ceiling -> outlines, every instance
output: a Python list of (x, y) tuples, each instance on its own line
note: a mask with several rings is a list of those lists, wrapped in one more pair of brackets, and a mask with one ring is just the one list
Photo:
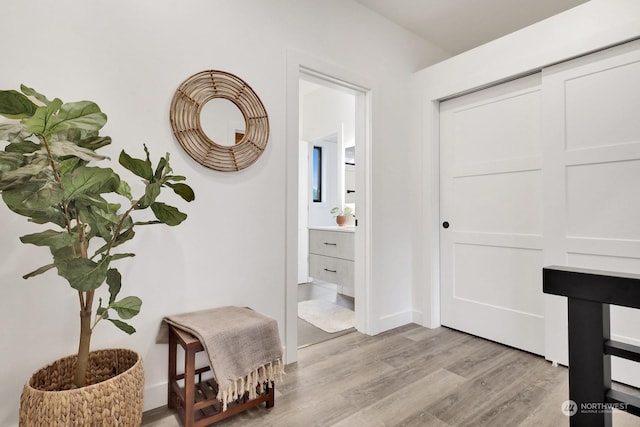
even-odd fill
[(589, 0), (393, 0), (355, 0), (359, 3), (436, 45), (453, 55), (458, 54), (515, 31), (588, 1)]

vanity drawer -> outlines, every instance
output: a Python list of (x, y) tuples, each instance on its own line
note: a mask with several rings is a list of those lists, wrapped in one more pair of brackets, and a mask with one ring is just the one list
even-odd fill
[(346, 260), (354, 260), (354, 233), (350, 232), (315, 230), (309, 230), (309, 253), (316, 254), (339, 258)]
[(311, 277), (327, 282), (334, 283), (343, 287), (349, 288), (353, 288), (354, 276), (354, 262), (352, 261), (315, 254), (309, 254), (309, 273)]

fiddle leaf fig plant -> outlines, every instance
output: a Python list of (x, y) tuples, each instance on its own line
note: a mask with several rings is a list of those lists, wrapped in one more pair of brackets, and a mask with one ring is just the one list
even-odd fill
[[(57, 98), (51, 100), (23, 84), (19, 90), (0, 90), (0, 116), (7, 118), (0, 123), (0, 141), (4, 141), (5, 147), (0, 153), (0, 189), (3, 201), (11, 211), (26, 217), (31, 222), (49, 227), (43, 231), (19, 237), (22, 243), (49, 248), (53, 261), (23, 276), (26, 279), (55, 269), (78, 294), (80, 309), (80, 330), (77, 367), (74, 382), (77, 387), (85, 386), (92, 331), (100, 321), (107, 320), (128, 334), (134, 333), (136, 329), (125, 321), (139, 314), (142, 301), (136, 296), (120, 297), (122, 282), (121, 275), (113, 263), (135, 255), (120, 250), (120, 246), (134, 238), (136, 226), (155, 224), (178, 225), (188, 217), (176, 208), (157, 200), (167, 187), (187, 202), (194, 200), (194, 191), (184, 182), (186, 177), (173, 174), (168, 153), (154, 165), (145, 144), (143, 159), (133, 158), (123, 150), (119, 156), (119, 164), (141, 179), (144, 184), (144, 193), (138, 197), (133, 197), (130, 185), (112, 169), (98, 164), (109, 159), (96, 151), (111, 143), (111, 137), (98, 135), (108, 118), (93, 101), (64, 102)], [(143, 221), (133, 219), (137, 212), (149, 209), (152, 213)], [(106, 283), (105, 300), (95, 293)]]

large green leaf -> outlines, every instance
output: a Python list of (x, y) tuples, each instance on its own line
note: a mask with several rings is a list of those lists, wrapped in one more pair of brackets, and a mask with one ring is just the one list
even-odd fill
[(107, 319), (120, 329), (130, 335), (136, 332), (136, 331), (134, 327), (122, 321), (115, 319)]
[(187, 215), (181, 212), (177, 208), (165, 204), (160, 202), (156, 202), (151, 205), (151, 208), (154, 214), (159, 221), (166, 224), (170, 226), (174, 226), (179, 224), (184, 221), (187, 217)]
[(18, 123), (4, 123), (0, 125), (0, 141), (7, 141), (11, 143), (17, 143), (22, 142), (31, 135), (25, 128), (22, 124)]
[(114, 243), (111, 248), (114, 248), (130, 240), (135, 236), (135, 232), (132, 226), (119, 234)]
[(58, 262), (58, 263), (70, 260), (78, 257), (80, 253), (79, 244), (72, 247), (64, 247), (57, 249), (50, 249), (54, 259), (54, 262)]
[(2, 191), (2, 197), (8, 208), (19, 214), (30, 218), (33, 222), (40, 223), (52, 222), (60, 226), (64, 226), (66, 222), (62, 211), (61, 204), (63, 193), (61, 187), (48, 184), (42, 185), (42, 183), (32, 183), (21, 186), (20, 188)]
[(0, 115), (8, 118), (19, 119), (30, 117), (36, 112), (37, 106), (24, 95), (14, 90), (10, 90), (6, 91), (0, 91)]
[(29, 221), (37, 224), (41, 224), (52, 223), (60, 226), (64, 226), (65, 222), (65, 218), (61, 210), (58, 210), (53, 207), (50, 210), (34, 213), (30, 216)]
[(110, 296), (109, 300), (109, 304), (112, 304), (120, 291), (121, 287), (121, 275), (117, 269), (113, 268), (108, 270), (107, 275), (106, 281), (108, 285)]
[(5, 152), (25, 154), (29, 154), (33, 153), (37, 151), (41, 148), (41, 145), (28, 140), (24, 140), (20, 141), (16, 141), (11, 143), (5, 147)]
[(139, 314), (142, 302), (139, 297), (130, 296), (122, 299), (122, 300), (114, 302), (110, 304), (110, 308), (115, 310), (118, 314), (120, 318), (127, 320)]
[(139, 201), (137, 208), (140, 209), (145, 209), (155, 202), (156, 198), (160, 195), (161, 189), (161, 182), (151, 182), (146, 185), (145, 190), (145, 194)]
[(185, 200), (185, 201), (190, 202), (195, 199), (195, 194), (192, 188), (186, 184), (180, 183), (173, 184), (175, 183), (166, 182), (165, 185), (173, 189), (173, 191)]
[(109, 212), (102, 211), (98, 206), (87, 205), (76, 198), (75, 209), (77, 210), (80, 221), (89, 225), (88, 232), (88, 237), (91, 238), (97, 236), (101, 236), (106, 242), (112, 239), (112, 230), (114, 229), (117, 222), (117, 216), (113, 215), (110, 218)]
[[(54, 157), (59, 157), (74, 156), (86, 161), (97, 161), (106, 159), (107, 157), (99, 154), (92, 150), (87, 148), (81, 147), (74, 143), (69, 141), (60, 141), (56, 140), (49, 143), (49, 150)], [(47, 153), (46, 148), (41, 150), (45, 154)]]
[(167, 168), (168, 166), (168, 161), (164, 157), (159, 160), (159, 161), (154, 174), (154, 179), (159, 180), (164, 176), (162, 175), (166, 175), (165, 168), (169, 169), (171, 168)]
[(51, 263), (51, 264), (46, 265), (39, 268), (23, 276), (24, 279), (26, 279), (42, 274), (47, 271), (55, 267), (55, 264)]
[(63, 104), (60, 99), (56, 98), (51, 103), (46, 106), (38, 107), (33, 115), (28, 119), (23, 120), (23, 123), (28, 131), (37, 135), (45, 135), (48, 124), (53, 116)]
[(50, 135), (48, 139), (49, 142), (54, 141), (69, 141), (85, 148), (95, 150), (105, 145), (108, 145), (112, 140), (108, 137), (99, 137), (99, 131), (76, 128), (69, 128), (65, 129), (59, 130)]
[(88, 291), (96, 289), (102, 285), (106, 279), (108, 269), (111, 258), (107, 256), (97, 263), (88, 259), (82, 258), (75, 258), (68, 260), (56, 260), (55, 264), (58, 270), (58, 274), (66, 279), (73, 288), (80, 291)]
[(105, 136), (95, 136), (87, 138), (78, 141), (78, 145), (82, 147), (90, 149), (94, 151), (98, 150), (98, 149), (111, 144), (112, 140), (111, 137)]
[(63, 192), (59, 186), (49, 182), (45, 183), (34, 183), (23, 186), (20, 190), (12, 191), (5, 200), (5, 201), (10, 208), (21, 208), (27, 210), (43, 211), (51, 209), (52, 206), (57, 206), (61, 204)]
[(33, 89), (21, 84), (21, 92), (28, 96), (30, 96), (36, 99), (42, 103), (42, 104), (47, 105), (51, 102), (43, 95), (39, 93)]
[(94, 215), (100, 216), (112, 224), (117, 224), (119, 221), (119, 217), (117, 213), (121, 206), (120, 204), (114, 203), (110, 203), (103, 197), (99, 194), (90, 192), (88, 193), (77, 193), (75, 197), (76, 206), (80, 206), (84, 208), (83, 210), (91, 210)]
[[(39, 159), (42, 161), (35, 160), (31, 163), (10, 171), (0, 172), (0, 189), (1, 191), (18, 188), (26, 183), (31, 183), (38, 180), (38, 175), (47, 170), (49, 170), (49, 165), (45, 159)], [(41, 177), (40, 179), (44, 184), (44, 180)], [(0, 170), (2, 170), (2, 166), (0, 166)], [(52, 183), (53, 185), (53, 179), (51, 179)]]
[(46, 230), (42, 232), (25, 235), (20, 238), (21, 242), (26, 244), (27, 243), (39, 246), (47, 246), (53, 249), (58, 249), (69, 246), (72, 246), (76, 240), (76, 236), (74, 236), (65, 231)]
[(120, 186), (116, 189), (116, 193), (123, 196), (127, 198), (131, 201), (133, 198), (131, 191), (130, 185), (125, 181), (124, 180), (120, 180)]
[(66, 129), (74, 128), (92, 131), (100, 130), (105, 124), (107, 120), (106, 114), (102, 113), (98, 105), (90, 101), (80, 101), (63, 104), (58, 111), (47, 124), (45, 134), (48, 135)]
[(12, 171), (17, 169), (25, 164), (25, 158), (22, 154), (18, 153), (0, 151), (0, 172)]
[(116, 260), (124, 258), (133, 257), (136, 255), (132, 253), (119, 253), (117, 254), (112, 254), (111, 256), (112, 260)]
[(69, 129), (77, 129), (90, 132), (97, 131), (103, 127), (107, 120), (106, 115), (100, 111), (99, 107), (95, 103), (88, 101), (75, 102), (63, 104), (61, 100), (57, 98), (46, 106), (38, 107), (32, 117), (23, 122), (29, 131), (47, 138), (53, 134), (59, 132)]
[(98, 168), (82, 166), (62, 177), (62, 181), (64, 188), (64, 196), (66, 200), (72, 199), (82, 193), (106, 193), (113, 192), (119, 188), (120, 182), (118, 175), (114, 173), (112, 169), (108, 168)]
[(58, 163), (58, 172), (60, 176), (64, 176), (65, 175), (82, 163), (82, 162), (83, 161), (76, 157), (72, 157), (65, 159)]
[(153, 177), (153, 174), (151, 162), (147, 159), (148, 160), (143, 160), (131, 157), (123, 149), (119, 157), (119, 163), (124, 167), (136, 175), (146, 180), (151, 181)]

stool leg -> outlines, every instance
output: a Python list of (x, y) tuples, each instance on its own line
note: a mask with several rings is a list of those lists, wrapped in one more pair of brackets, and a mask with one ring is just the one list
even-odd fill
[(195, 377), (195, 352), (191, 346), (187, 346), (185, 350), (185, 376), (184, 380), (185, 392), (185, 400), (184, 404), (185, 408), (184, 426), (189, 427), (193, 426), (194, 422), (195, 387), (194, 383)]
[(266, 385), (267, 390), (266, 391), (269, 397), (267, 401), (266, 402), (266, 406), (267, 408), (271, 408), (274, 406), (275, 402), (275, 386), (274, 382), (267, 382)]
[(176, 380), (176, 360), (177, 344), (177, 340), (172, 328), (169, 328), (169, 335), (168, 376), (168, 391), (167, 402), (168, 408), (175, 408), (175, 403), (173, 397), (173, 384)]

